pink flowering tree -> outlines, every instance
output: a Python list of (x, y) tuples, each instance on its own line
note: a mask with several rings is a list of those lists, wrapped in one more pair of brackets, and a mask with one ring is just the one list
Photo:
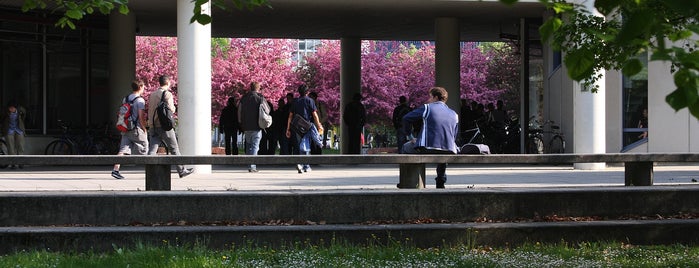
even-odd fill
[(314, 91), (318, 93), (318, 100), (326, 105), (328, 114), (328, 119), (331, 124), (337, 125), (340, 117), (340, 42), (336, 40), (323, 40), (320, 44), (316, 46), (316, 52), (306, 57), (305, 62), (297, 71), (298, 80), (307, 84), (309, 91)]
[(177, 101), (176, 93), (177, 95), (177, 38), (173, 37), (158, 37), (136, 36), (136, 78), (144, 81), (146, 85), (144, 96), (145, 100), (149, 99), (150, 93), (159, 87), (159, 82), (158, 80), (161, 75), (170, 75), (175, 82), (172, 86), (173, 92)]
[(490, 59), (486, 79), (486, 86), (492, 90), (500, 92), (499, 99), (503, 100), (506, 110), (517, 113), (519, 111), (520, 103), (519, 90), (520, 92), (520, 64), (521, 60), (515, 49), (512, 45), (505, 43), (496, 43), (484, 47), (486, 53)]
[(240, 98), (249, 88), (250, 82), (259, 82), (261, 86), (261, 92), (275, 107), (278, 99), (284, 96), (288, 90), (298, 84), (294, 71), (295, 62), (291, 60), (296, 47), (296, 40), (284, 39), (272, 39), (240, 38), (238, 39), (216, 39), (213, 46), (212, 69), (212, 110), (213, 122), (217, 123), (220, 112), (225, 106), (229, 97), (234, 96)]

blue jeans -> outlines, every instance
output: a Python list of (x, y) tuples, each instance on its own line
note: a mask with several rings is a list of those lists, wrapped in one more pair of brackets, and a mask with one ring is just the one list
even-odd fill
[[(305, 135), (301, 136), (297, 134), (295, 134), (298, 141), (299, 155), (309, 155), (311, 150), (311, 139), (312, 131), (308, 131)], [(310, 164), (301, 164), (303, 169), (306, 170), (310, 168)]]
[[(262, 135), (262, 131), (261, 130), (257, 130), (255, 131), (244, 131), (245, 139), (244, 137), (245, 143), (245, 151), (246, 155), (257, 155)], [(255, 164), (250, 164), (249, 169), (253, 170), (257, 169)]]

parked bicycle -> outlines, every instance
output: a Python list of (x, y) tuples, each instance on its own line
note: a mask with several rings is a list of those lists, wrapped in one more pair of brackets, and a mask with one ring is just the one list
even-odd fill
[[(559, 154), (565, 152), (565, 140), (564, 135), (560, 130), (560, 126), (556, 125), (554, 121), (550, 120), (546, 121), (542, 126), (533, 115), (530, 119), (526, 151), (530, 154), (554, 153)], [(545, 147), (544, 138), (545, 135), (551, 135), (551, 138)], [(546, 130), (547, 126), (549, 130)]]
[(100, 139), (97, 134), (96, 128), (86, 128), (84, 134), (80, 135), (72, 135), (70, 129), (70, 123), (58, 119), (58, 124), (62, 131), (62, 135), (48, 144), (45, 150), (45, 154), (50, 155), (70, 155), (74, 154), (85, 155), (99, 155), (114, 154), (113, 139), (105, 137)]
[(461, 135), (458, 136), (463, 137), (469, 137), (471, 138), (461, 140), (460, 144), (458, 144), (459, 147), (465, 144), (484, 144), (485, 142), (485, 137), (483, 133), (482, 133), (477, 121), (474, 121), (474, 128), (461, 131)]
[[(0, 137), (0, 155), (7, 155), (9, 151), (8, 152), (8, 147), (4, 139), (5, 138)], [(4, 169), (8, 167), (8, 165), (0, 165), (0, 169)]]

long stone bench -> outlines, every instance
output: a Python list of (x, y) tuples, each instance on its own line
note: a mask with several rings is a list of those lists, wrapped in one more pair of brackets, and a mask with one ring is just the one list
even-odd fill
[(254, 164), (291, 165), (299, 163), (320, 164), (398, 164), (400, 171), (398, 188), (420, 189), (425, 187), (425, 168), (427, 164), (441, 163), (458, 164), (563, 164), (586, 163), (624, 163), (625, 169), (625, 186), (648, 186), (653, 185), (653, 165), (658, 162), (675, 162), (679, 163), (694, 162), (699, 162), (699, 154), (687, 153), (671, 153), (625, 154), (545, 154), (541, 155), (515, 154), (471, 155), (418, 155), (396, 154), (364, 155), (310, 155), (306, 156), (298, 155), (277, 155), (253, 156), (239, 155), (235, 156), (215, 155), (192, 156), (188, 155), (127, 156), (64, 155), (59, 156), (37, 155), (26, 155), (14, 156), (0, 155), (0, 165), (73, 165), (77, 166), (94, 165), (133, 164), (145, 166), (146, 180), (146, 190), (171, 190), (171, 165), (179, 164), (190, 165), (241, 165)]

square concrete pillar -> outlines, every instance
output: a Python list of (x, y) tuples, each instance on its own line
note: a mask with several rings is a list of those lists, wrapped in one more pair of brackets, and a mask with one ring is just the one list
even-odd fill
[(145, 171), (146, 191), (171, 191), (171, 169), (170, 165), (146, 165)]
[(625, 186), (653, 186), (653, 162), (625, 162)]
[(399, 171), (400, 169), (399, 180), (399, 184), (396, 186), (401, 189), (421, 189), (425, 188), (425, 164), (400, 164)]

